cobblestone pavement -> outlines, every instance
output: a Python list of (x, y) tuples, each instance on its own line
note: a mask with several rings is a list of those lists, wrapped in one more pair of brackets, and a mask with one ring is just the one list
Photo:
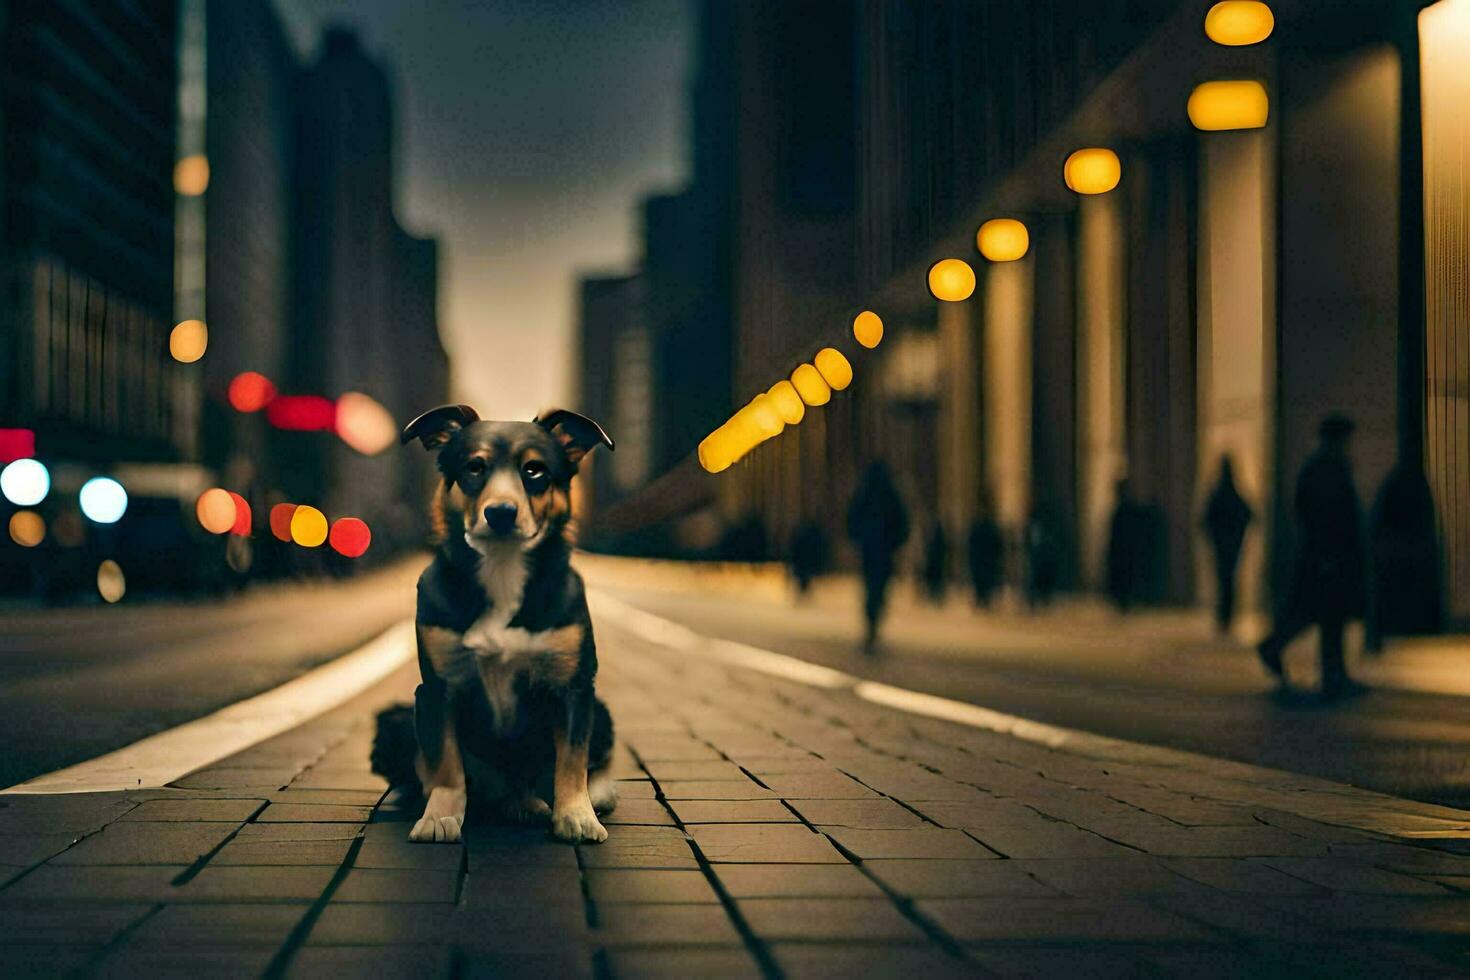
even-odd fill
[[(1450, 975), (1464, 971), (1470, 942), (1470, 849), (1459, 813), (1236, 764), (1165, 764), (1151, 751), (1090, 756), (1084, 743), (1056, 747), (922, 717), (656, 645), (600, 618), (601, 688), (618, 722), (621, 801), (604, 845), (572, 848), (546, 839), (544, 829), (471, 825), (464, 846), (408, 844), (409, 819), (366, 768), (373, 710), (408, 695), (416, 678), (407, 670), (333, 712), (162, 788), (108, 794), (0, 797), (0, 976), (243, 976), (848, 977), (1262, 975)], [(1363, 813), (1382, 813), (1381, 831), (1365, 830)], [(1323, 798), (1340, 800), (1346, 827)]]

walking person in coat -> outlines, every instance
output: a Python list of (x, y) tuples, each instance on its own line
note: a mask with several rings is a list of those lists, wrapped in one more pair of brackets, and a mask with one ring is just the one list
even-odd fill
[(906, 540), (909, 532), (908, 515), (886, 464), (880, 460), (870, 464), (853, 496), (847, 515), (848, 534), (860, 552), (865, 595), (864, 611), (866, 623), (865, 650), (873, 652), (885, 604), (887, 588), (894, 569), (894, 553)]
[(1246, 530), (1253, 517), (1252, 510), (1238, 490), (1234, 481), (1232, 459), (1225, 454), (1220, 461), (1219, 477), (1209, 498), (1202, 523), (1210, 539), (1214, 554), (1214, 566), (1217, 584), (1216, 605), (1216, 623), (1220, 634), (1227, 634), (1234, 616), (1236, 597), (1236, 573)]

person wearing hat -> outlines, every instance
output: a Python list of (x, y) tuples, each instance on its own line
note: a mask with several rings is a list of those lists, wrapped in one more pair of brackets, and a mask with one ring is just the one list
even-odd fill
[(1298, 528), (1296, 571), (1288, 607), (1269, 636), (1260, 643), (1257, 652), (1263, 664), (1279, 680), (1284, 681), (1282, 653), (1294, 638), (1310, 625), (1318, 625), (1323, 695), (1332, 699), (1352, 691), (1355, 686), (1348, 678), (1344, 662), (1343, 635), (1347, 620), (1362, 617), (1365, 601), (1365, 563), (1362, 536), (1362, 515), (1347, 450), (1354, 423), (1345, 415), (1333, 413), (1319, 424), (1319, 446), (1304, 465), (1297, 480), (1294, 504)]

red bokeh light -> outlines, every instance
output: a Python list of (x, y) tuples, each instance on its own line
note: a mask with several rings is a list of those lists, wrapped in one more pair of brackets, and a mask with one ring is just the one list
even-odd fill
[(7, 464), (16, 460), (35, 457), (35, 432), (28, 429), (0, 429), (0, 464)]
[(279, 503), (272, 507), (269, 514), (269, 522), (272, 534), (281, 541), (288, 542), (292, 541), (291, 524), (297, 505), (290, 503)]
[(247, 371), (238, 375), (230, 382), (227, 394), (231, 406), (242, 413), (250, 413), (257, 412), (267, 407), (275, 397), (277, 392), (276, 388), (270, 380), (257, 372)]
[(350, 558), (357, 558), (366, 551), (371, 541), (371, 533), (367, 524), (358, 518), (347, 517), (336, 520), (330, 529), (329, 540), (330, 546), (339, 553)]
[(333, 430), (336, 423), (336, 405), (332, 400), (319, 396), (277, 396), (266, 407), (266, 416), (269, 424), (284, 430), (304, 431)]
[(235, 504), (236, 512), (235, 522), (228, 533), (243, 536), (250, 536), (252, 528), (252, 515), (250, 506), (243, 496), (230, 490), (229, 495)]

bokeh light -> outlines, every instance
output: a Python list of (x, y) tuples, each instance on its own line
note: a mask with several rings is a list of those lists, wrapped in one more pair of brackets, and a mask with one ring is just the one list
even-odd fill
[(833, 390), (843, 390), (849, 386), (853, 379), (853, 370), (851, 364), (843, 354), (834, 348), (828, 347), (818, 352), (814, 359), (814, 365), (822, 377)]
[(269, 513), (269, 522), (272, 534), (278, 539), (284, 542), (292, 541), (291, 524), (296, 508), (296, 504), (286, 503), (278, 503), (272, 507)]
[(1254, 0), (1223, 0), (1212, 6), (1206, 15), (1204, 26), (1206, 34), (1212, 41), (1225, 46), (1243, 46), (1259, 43), (1269, 37), (1274, 29), (1274, 16), (1268, 4)]
[(348, 517), (339, 519), (332, 524), (329, 536), (330, 547), (346, 557), (353, 558), (361, 556), (368, 548), (371, 541), (371, 533), (367, 524), (358, 518)]
[(1269, 99), (1263, 84), (1253, 80), (1222, 80), (1202, 83), (1195, 88), (1188, 99), (1187, 114), (1192, 124), (1201, 131), (1225, 131), (1261, 128), (1267, 124), (1269, 113)]
[(863, 311), (857, 315), (853, 323), (853, 334), (858, 343), (865, 348), (872, 349), (877, 347), (883, 338), (884, 326), (880, 317), (872, 311)]
[(959, 302), (968, 299), (975, 291), (976, 279), (973, 269), (963, 260), (950, 258), (937, 261), (928, 271), (928, 285), (930, 293), (937, 299), (949, 302)]
[(329, 430), (335, 428), (337, 411), (336, 402), (320, 396), (305, 395), (301, 396), (277, 396), (266, 407), (266, 418), (271, 425), (285, 430), (300, 431), (312, 431)]
[(298, 545), (310, 548), (319, 547), (328, 537), (328, 523), (322, 511), (307, 505), (301, 505), (296, 508), (292, 516), (290, 527), (292, 539)]
[(1064, 165), (1064, 181), (1067, 187), (1075, 192), (1088, 195), (1105, 193), (1115, 188), (1121, 179), (1121, 163), (1116, 153), (1112, 149), (1095, 147), (1076, 150), (1067, 159)]
[(242, 495), (232, 491), (227, 491), (233, 503), (235, 510), (235, 519), (228, 533), (241, 536), (250, 536), (252, 528), (252, 514), (249, 504)]
[(200, 524), (207, 532), (218, 535), (227, 533), (234, 527), (237, 519), (237, 510), (235, 500), (229, 492), (221, 488), (211, 488), (202, 493), (196, 503), (196, 516)]
[(15, 460), (0, 470), (0, 493), (13, 504), (23, 507), (32, 506), (41, 502), (50, 490), (50, 474), (44, 464), (33, 458)]
[(173, 175), (174, 188), (177, 194), (188, 197), (203, 195), (209, 186), (210, 170), (208, 159), (204, 154), (194, 154), (182, 158), (176, 162)]
[(172, 357), (182, 363), (192, 363), (198, 361), (205, 353), (208, 343), (208, 331), (204, 322), (195, 318), (179, 322), (170, 333), (169, 350)]
[(773, 400), (765, 393), (760, 393), (742, 411), (747, 421), (761, 441), (777, 436), (785, 429), (785, 423)]
[(106, 603), (115, 603), (122, 599), (126, 590), (126, 582), (124, 574), (117, 562), (111, 559), (106, 559), (100, 563), (97, 573), (96, 582), (99, 595)]
[(227, 397), (232, 407), (241, 413), (253, 413), (262, 410), (270, 403), (277, 393), (275, 385), (263, 375), (252, 371), (246, 371), (236, 376), (228, 386)]
[(79, 491), (78, 498), (82, 513), (89, 519), (100, 524), (112, 524), (121, 519), (127, 509), (128, 497), (125, 489), (119, 482), (109, 477), (95, 477), (85, 482)]
[(827, 404), (831, 398), (831, 389), (814, 365), (808, 363), (798, 366), (792, 374), (790, 380), (801, 399), (809, 406), (815, 407)]
[(336, 430), (340, 438), (349, 446), (360, 453), (371, 456), (382, 452), (397, 441), (398, 427), (392, 416), (384, 406), (370, 396), (357, 392), (348, 392), (339, 397), (336, 404)]
[(783, 379), (770, 388), (767, 393), (776, 409), (785, 423), (794, 425), (802, 421), (805, 413), (805, 405), (790, 381)]
[(36, 512), (23, 510), (13, 513), (9, 521), (9, 533), (13, 542), (22, 547), (30, 548), (38, 546), (45, 538), (46, 526), (44, 519)]
[[(985, 258), (992, 262), (1005, 262), (1018, 260), (1025, 256), (1029, 248), (1029, 233), (1023, 222), (1012, 218), (998, 218), (985, 221), (977, 231), (976, 240), (978, 249)], [(973, 273), (968, 291), (973, 292)]]
[(719, 473), (726, 469), (741, 456), (736, 438), (727, 423), (711, 433), (699, 444), (697, 456), (701, 466), (710, 473)]

